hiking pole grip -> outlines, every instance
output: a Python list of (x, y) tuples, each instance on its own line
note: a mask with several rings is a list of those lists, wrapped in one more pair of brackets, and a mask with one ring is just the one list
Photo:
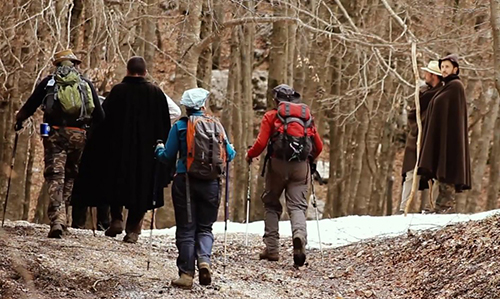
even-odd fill
[(20, 134), (16, 132), (15, 134), (15, 138), (13, 148), (11, 162), (8, 180), (6, 193), (6, 197), (4, 202), (2, 216), (2, 221), (1, 225), (3, 228), (5, 219), (7, 205), (9, 196), (9, 192), (11, 183), (12, 175), (15, 162), (15, 158), (17, 147), (19, 135)]

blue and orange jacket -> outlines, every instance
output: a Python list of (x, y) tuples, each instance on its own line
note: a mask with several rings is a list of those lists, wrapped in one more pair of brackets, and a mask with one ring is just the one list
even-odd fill
[[(157, 148), (156, 152), (156, 156), (161, 162), (165, 163), (176, 159), (178, 153), (180, 153), (180, 157), (177, 162), (176, 169), (176, 173), (180, 174), (187, 172), (186, 160), (187, 156), (187, 139), (186, 135), (187, 129), (187, 120), (184, 118), (176, 122), (171, 129), (169, 133), (167, 141), (164, 148)], [(227, 160), (231, 161), (235, 158), (236, 152), (233, 147), (230, 143), (228, 139), (226, 133), (226, 146)], [(204, 112), (200, 110), (201, 111), (195, 111), (190, 115), (197, 115), (199, 116), (204, 115)]]

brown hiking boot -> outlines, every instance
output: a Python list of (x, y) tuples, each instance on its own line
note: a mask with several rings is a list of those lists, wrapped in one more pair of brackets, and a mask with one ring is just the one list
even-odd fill
[(180, 277), (176, 279), (171, 281), (172, 286), (178, 287), (184, 289), (191, 289), (193, 285), (193, 277), (185, 273), (181, 273)]
[(267, 248), (266, 248), (262, 250), (262, 251), (259, 255), (259, 259), (265, 259), (269, 261), (278, 261), (279, 259), (279, 253), (272, 253), (268, 252)]
[(53, 224), (55, 225), (51, 225), (50, 230), (48, 234), (48, 238), (56, 238), (61, 239), (63, 234), (63, 229), (62, 225), (58, 224)]
[(210, 285), (211, 283), (211, 271), (209, 263), (204, 262), (200, 262), (198, 266), (199, 272), (199, 283), (202, 285)]
[(111, 237), (115, 237), (123, 232), (123, 221), (121, 220), (113, 220), (111, 223), (110, 227), (105, 231), (105, 235)]
[(139, 234), (132, 232), (131, 233), (127, 233), (124, 238), (123, 241), (127, 243), (137, 243), (139, 236)]
[(298, 237), (294, 237), (293, 240), (293, 254), (294, 264), (297, 266), (303, 266), (305, 262), (306, 258), (304, 242), (303, 242), (302, 238)]

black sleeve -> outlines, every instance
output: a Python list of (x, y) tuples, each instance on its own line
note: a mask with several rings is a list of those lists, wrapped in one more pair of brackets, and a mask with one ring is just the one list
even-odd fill
[(34, 114), (38, 107), (41, 105), (46, 94), (46, 86), (51, 77), (52, 76), (47, 76), (37, 85), (34, 91), (23, 106), (19, 111), (16, 116), (16, 121), (21, 122), (25, 120)]
[(92, 114), (92, 126), (97, 125), (103, 121), (105, 116), (104, 112), (101, 106), (99, 98), (96, 90), (94, 86), (90, 80), (86, 78), (83, 78), (89, 85), (91, 89), (94, 105), (95, 106), (94, 110)]

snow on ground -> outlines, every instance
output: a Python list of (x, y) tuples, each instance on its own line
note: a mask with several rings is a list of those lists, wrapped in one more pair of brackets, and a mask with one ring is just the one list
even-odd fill
[[(319, 221), (319, 226), (322, 248), (329, 248), (343, 246), (364, 240), (371, 239), (377, 237), (391, 237), (405, 234), (410, 230), (438, 229), (454, 223), (465, 222), (473, 220), (480, 220), (496, 214), (500, 213), (500, 209), (474, 214), (448, 214), (444, 215), (430, 214), (415, 214), (373, 217), (375, 216), (349, 216), (332, 219), (323, 219)], [(318, 224), (315, 220), (307, 222), (308, 238), (308, 248), (319, 248)], [(262, 235), (264, 231), (264, 221), (250, 222), (248, 228), (248, 233)], [(244, 223), (238, 223), (228, 222), (228, 233), (246, 233), (246, 226)], [(280, 237), (292, 237), (291, 229), (289, 221), (280, 221)], [(175, 236), (175, 227), (153, 231), (154, 236), (162, 235)], [(223, 234), (225, 225), (224, 222), (216, 222), (213, 228), (214, 234)], [(143, 231), (143, 235), (149, 236), (149, 231)]]

